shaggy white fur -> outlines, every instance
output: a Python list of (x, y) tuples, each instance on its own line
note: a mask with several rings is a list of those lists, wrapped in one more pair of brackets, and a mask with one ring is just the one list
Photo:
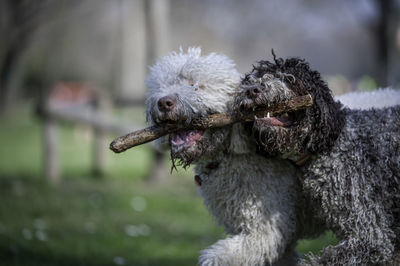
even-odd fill
[(181, 49), (179, 53), (173, 52), (164, 57), (150, 68), (150, 72), (146, 82), (148, 90), (147, 97), (147, 107), (150, 113), (156, 111), (154, 98), (158, 99), (165, 95), (176, 94), (180, 95), (185, 103), (189, 105), (192, 114), (197, 113), (205, 114), (209, 108), (217, 112), (227, 112), (227, 96), (231, 97), (235, 92), (239, 81), (240, 83), (240, 75), (235, 68), (234, 62), (222, 54), (212, 53), (206, 56), (201, 56), (201, 48), (191, 47), (185, 54)]
[[(201, 252), (199, 265), (294, 265), (297, 258), (295, 250), (294, 235), (296, 230), (295, 215), (296, 193), (294, 173), (294, 167), (288, 162), (281, 160), (270, 160), (255, 153), (255, 146), (240, 124), (217, 129), (206, 130), (204, 133), (184, 131), (165, 137), (155, 145), (159, 148), (170, 148), (175, 157), (186, 163), (189, 157), (196, 166), (195, 172), (200, 183), (199, 191), (207, 207), (220, 225), (224, 227), (229, 236)], [(147, 118), (153, 123), (161, 123), (172, 120), (183, 124), (201, 115), (229, 111), (235, 94), (241, 80), (233, 62), (224, 55), (216, 54), (201, 56), (200, 48), (189, 48), (187, 52), (171, 53), (163, 58), (153, 66), (147, 80), (148, 91), (147, 100)], [(173, 108), (158, 108), (160, 100), (167, 96), (173, 103)]]
[(283, 163), (279, 160), (266, 159), (254, 153), (242, 155), (220, 153), (214, 160), (219, 162), (219, 168), (211, 172), (207, 167), (207, 162), (201, 161), (196, 167), (196, 173), (202, 178), (202, 184), (199, 190), (205, 204), (217, 220), (218, 224), (222, 225), (230, 236), (225, 239), (219, 241), (207, 249), (201, 252), (200, 265), (263, 265), (267, 262), (276, 265), (292, 265), (297, 257), (294, 249), (295, 245), (294, 234), (296, 227), (294, 210), (296, 201), (295, 184), (291, 169), (292, 165)]

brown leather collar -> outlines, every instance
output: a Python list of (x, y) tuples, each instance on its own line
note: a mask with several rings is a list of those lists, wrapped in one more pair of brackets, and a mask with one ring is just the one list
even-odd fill
[(213, 170), (219, 167), (219, 162), (215, 161), (214, 162), (210, 162), (210, 163), (206, 165), (206, 168), (210, 170)]
[(302, 153), (302, 154), (295, 156), (287, 158), (297, 166), (303, 166), (312, 159), (312, 155), (308, 153)]

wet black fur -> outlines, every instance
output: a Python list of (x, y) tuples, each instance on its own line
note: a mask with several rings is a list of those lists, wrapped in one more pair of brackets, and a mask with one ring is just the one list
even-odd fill
[[(270, 74), (283, 81), (296, 96), (300, 96), (308, 94), (312, 95), (314, 103), (312, 107), (305, 110), (294, 113), (295, 123), (289, 128), (282, 128), (269, 126), (258, 122), (254, 123), (253, 132), (259, 144), (263, 146), (264, 151), (270, 153), (285, 153), (295, 150), (300, 153), (305, 152), (314, 153), (318, 153), (331, 147), (337, 138), (345, 122), (344, 114), (341, 110), (341, 103), (335, 102), (327, 85), (322, 79), (319, 72), (311, 70), (309, 64), (302, 59), (296, 58), (290, 58), (286, 60), (274, 58), (274, 62), (264, 61), (260, 61), (254, 66), (252, 71), (246, 75), (242, 83), (242, 87), (254, 85), (252, 81), (254, 78), (261, 78), (266, 74)], [(235, 102), (238, 103), (247, 102), (247, 108), (252, 108), (252, 104), (255, 106), (275, 102), (266, 96), (266, 92), (271, 89), (261, 84), (263, 92), (257, 99), (252, 99), (250, 105), (244, 89)], [(284, 98), (280, 97), (279, 101), (289, 100), (290, 97)]]
[[(298, 222), (309, 219), (320, 221), (324, 228), (332, 230), (338, 236), (339, 244), (325, 248), (320, 256), (309, 256), (307, 260), (301, 260), (302, 265), (399, 265), (400, 257), (400, 113), (400, 105), (381, 109), (362, 110), (353, 110), (342, 108), (341, 104), (334, 101), (330, 91), (318, 72), (311, 70), (308, 63), (301, 59), (291, 58), (286, 60), (274, 58), (274, 62), (260, 61), (244, 79), (236, 101), (236, 108), (255, 108), (259, 105), (279, 101), (285, 101), (294, 96), (312, 94), (315, 104), (304, 111), (296, 112), (294, 125), (288, 128), (274, 127), (260, 121), (254, 123), (252, 129), (261, 150), (269, 156), (277, 155), (285, 157), (285, 153), (311, 153), (314, 157), (303, 166), (299, 167), (301, 190), (306, 202), (305, 212)], [(251, 98), (247, 89), (255, 85), (259, 86), (263, 90), (261, 95)], [(271, 86), (259, 80), (270, 80), (266, 73), (278, 82)], [(308, 230), (308, 225), (304, 222), (304, 231)]]

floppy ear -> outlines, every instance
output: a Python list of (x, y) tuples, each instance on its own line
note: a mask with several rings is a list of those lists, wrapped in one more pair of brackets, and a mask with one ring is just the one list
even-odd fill
[(303, 129), (298, 132), (306, 141), (306, 147), (309, 152), (316, 153), (330, 149), (339, 135), (345, 123), (345, 119), (344, 114), (341, 110), (342, 106), (340, 102), (335, 102), (328, 86), (323, 80), (319, 72), (310, 69), (309, 64), (304, 59), (296, 58), (289, 58), (283, 64), (275, 59), (280, 72), (293, 75), (295, 78), (293, 83), (289, 82), (293, 91), (299, 95), (312, 94), (313, 98), (313, 106), (306, 110), (306, 116), (302, 125)]
[(237, 123), (232, 126), (230, 141), (229, 147), (229, 151), (234, 154), (246, 154), (255, 151), (255, 144), (253, 139), (246, 131), (243, 124), (241, 123)]
[(345, 123), (345, 118), (343, 112), (341, 111), (342, 103), (335, 101), (329, 92), (323, 89), (315, 92), (314, 99), (314, 105), (307, 115), (309, 124), (312, 125), (310, 139), (308, 147), (308, 150), (312, 152), (320, 152), (327, 149), (331, 148), (334, 143), (339, 135)]

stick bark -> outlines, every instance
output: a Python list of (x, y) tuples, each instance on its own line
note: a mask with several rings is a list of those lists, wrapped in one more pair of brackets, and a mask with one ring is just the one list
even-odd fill
[(308, 94), (308, 95), (296, 97), (287, 102), (260, 107), (254, 111), (250, 111), (237, 113), (222, 113), (209, 115), (209, 116), (193, 120), (189, 126), (184, 127), (180, 125), (169, 124), (165, 125), (154, 125), (128, 134), (115, 139), (110, 145), (110, 149), (116, 153), (122, 152), (128, 149), (154, 140), (163, 136), (182, 129), (205, 129), (215, 127), (222, 127), (233, 123), (254, 121), (255, 117), (265, 117), (269, 111), (271, 116), (282, 113), (294, 111), (306, 108), (313, 104), (312, 96)]

